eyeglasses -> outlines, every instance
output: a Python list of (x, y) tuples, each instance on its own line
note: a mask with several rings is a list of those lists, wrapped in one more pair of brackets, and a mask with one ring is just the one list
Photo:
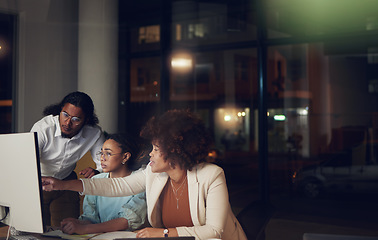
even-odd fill
[(60, 115), (62, 117), (63, 121), (71, 120), (71, 121), (74, 125), (78, 125), (80, 124), (82, 120), (79, 117), (71, 116), (66, 112), (64, 111), (62, 111)]
[(105, 158), (103, 159), (107, 160), (112, 156), (121, 154), (123, 153), (116, 153), (104, 152), (100, 151), (96, 153), (97, 158), (100, 160), (102, 159), (100, 158)]

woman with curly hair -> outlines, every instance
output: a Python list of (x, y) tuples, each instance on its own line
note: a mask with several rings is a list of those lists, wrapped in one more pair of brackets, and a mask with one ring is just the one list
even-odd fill
[(198, 239), (220, 238), (224, 240), (242, 240), (247, 239), (241, 226), (232, 212), (228, 198), (228, 192), (224, 172), (219, 166), (205, 162), (212, 142), (209, 133), (200, 118), (188, 111), (180, 110), (171, 110), (159, 117), (154, 117), (150, 119), (140, 133), (142, 137), (151, 141), (153, 147), (150, 153), (150, 161), (145, 170), (124, 178), (102, 179), (89, 179), (62, 181), (51, 178), (43, 178), (44, 190), (48, 191), (65, 189), (82, 192), (86, 195), (119, 196), (132, 195), (146, 190), (148, 220), (152, 227), (140, 230), (137, 234), (138, 238), (153, 237), (193, 236)]

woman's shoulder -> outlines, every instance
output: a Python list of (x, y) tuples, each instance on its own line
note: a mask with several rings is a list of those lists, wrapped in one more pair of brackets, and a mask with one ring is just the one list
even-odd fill
[(210, 163), (202, 163), (197, 165), (187, 174), (191, 176), (189, 178), (198, 182), (205, 186), (211, 185), (212, 184), (220, 179), (224, 181), (225, 177), (224, 172), (222, 168), (214, 164)]
[(200, 171), (223, 171), (223, 169), (217, 165), (212, 163), (204, 162), (206, 163), (201, 163), (197, 165), (196, 166), (195, 168)]
[(217, 165), (210, 163), (201, 163), (197, 165), (192, 169), (196, 171), (198, 175), (216, 175), (220, 174), (224, 172), (222, 168)]

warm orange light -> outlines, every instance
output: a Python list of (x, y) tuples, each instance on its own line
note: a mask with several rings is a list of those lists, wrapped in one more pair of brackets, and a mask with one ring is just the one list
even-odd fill
[(231, 121), (231, 116), (228, 114), (224, 116), (224, 121), (228, 122)]
[(172, 69), (174, 73), (179, 73), (184, 74), (189, 73), (193, 70), (195, 62), (195, 61), (191, 53), (184, 51), (179, 51), (172, 54), (171, 58), (171, 62), (170, 62)]
[(173, 58), (171, 62), (171, 66), (174, 68), (185, 68), (185, 69), (193, 67), (192, 66), (192, 59), (180, 58)]
[(216, 157), (216, 155), (215, 151), (212, 151), (208, 153), (208, 156), (211, 157)]
[(8, 107), (12, 106), (12, 100), (0, 100), (0, 107)]

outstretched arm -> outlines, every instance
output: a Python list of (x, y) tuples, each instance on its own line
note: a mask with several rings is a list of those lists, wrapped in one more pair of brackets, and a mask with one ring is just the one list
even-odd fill
[(96, 233), (109, 232), (128, 229), (128, 221), (124, 218), (119, 218), (110, 220), (106, 222), (101, 223), (93, 224), (88, 221), (84, 221), (76, 219), (64, 219), (61, 224), (62, 231), (69, 234), (74, 234), (72, 233), (81, 234), (85, 234)]
[(81, 181), (79, 180), (69, 180), (65, 181), (61, 180), (51, 177), (42, 177), (42, 187), (44, 191), (64, 190), (68, 190), (72, 191), (83, 192), (83, 185)]

